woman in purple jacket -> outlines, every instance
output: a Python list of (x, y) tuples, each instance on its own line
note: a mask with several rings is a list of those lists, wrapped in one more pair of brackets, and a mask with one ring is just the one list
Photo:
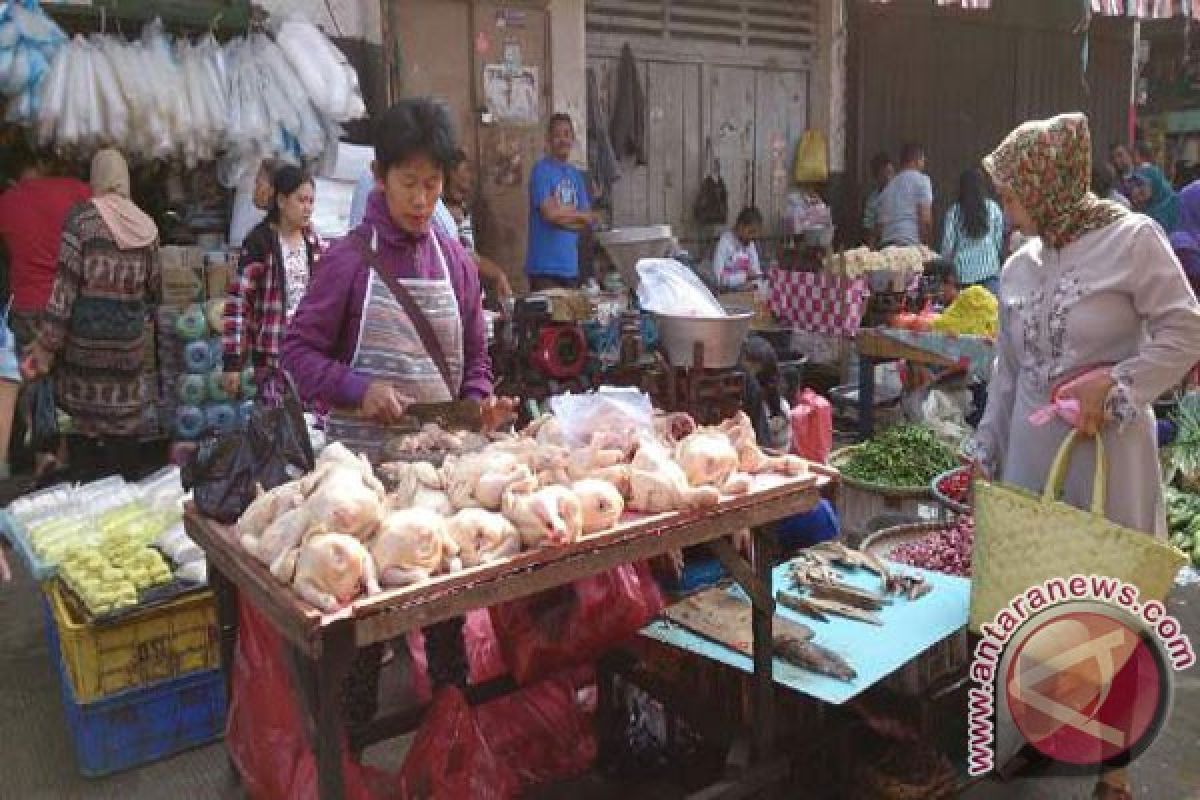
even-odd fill
[(1169, 237), (1173, 248), (1182, 265), (1194, 291), (1200, 296), (1200, 180), (1190, 184), (1179, 192), (1180, 210), (1180, 219), (1179, 226)]
[(398, 421), (409, 404), (468, 399), (481, 403), (486, 427), (495, 425), (511, 414), (514, 401), (492, 397), (493, 380), (477, 269), (459, 243), (430, 225), (446, 172), (453, 166), (457, 145), (446, 107), (424, 98), (403, 100), (384, 113), (376, 125), (374, 171), (378, 187), (371, 193), (363, 223), (327, 250), (289, 326), (282, 349), (282, 361), (305, 400), (318, 402), (330, 410), (328, 436), (377, 461), (383, 438), (381, 428)]

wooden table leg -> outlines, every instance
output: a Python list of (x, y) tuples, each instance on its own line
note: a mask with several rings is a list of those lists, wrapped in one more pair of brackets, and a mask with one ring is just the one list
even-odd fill
[(430, 682), (434, 691), (443, 686), (455, 686), (461, 689), (466, 688), (469, 680), (469, 667), (464, 638), (465, 617), (460, 616), (445, 620), (423, 629)]
[[(767, 762), (774, 756), (775, 738), (773, 665), (773, 622), (774, 608), (755, 603), (752, 614), (753, 653), (755, 687), (754, 692), (755, 761), (759, 763)], [(754, 571), (758, 582), (768, 598), (774, 597), (772, 572), (777, 545), (775, 526), (765, 526), (754, 530)]]
[(296, 649), (291, 650), (291, 661), (302, 723), (316, 759), (319, 800), (343, 800), (346, 792), (342, 767), (344, 736), (342, 706), (342, 686), (357, 652), (352, 623), (348, 622), (327, 627), (323, 637), (321, 655), (315, 662)]
[(227, 704), (232, 700), (233, 663), (237, 637), (238, 621), (238, 598), (236, 585), (229, 580), (222, 571), (209, 564), (209, 582), (214, 594), (217, 618), (217, 632), (221, 666), (224, 672), (225, 687)]

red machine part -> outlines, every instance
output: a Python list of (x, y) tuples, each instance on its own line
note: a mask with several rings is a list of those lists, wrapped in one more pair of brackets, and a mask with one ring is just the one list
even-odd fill
[(531, 365), (546, 376), (556, 379), (563, 380), (577, 377), (582, 373), (586, 363), (588, 352), (586, 337), (578, 325), (570, 323), (548, 323), (539, 330), (536, 342), (530, 353)]

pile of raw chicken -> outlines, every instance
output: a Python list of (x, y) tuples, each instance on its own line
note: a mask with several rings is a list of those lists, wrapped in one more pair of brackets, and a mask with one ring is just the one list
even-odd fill
[(476, 450), (449, 456), (439, 468), (425, 462), (393, 462), (374, 469), (366, 459), (335, 443), (324, 449), (312, 474), (260, 494), (239, 519), (235, 530), (243, 548), (306, 601), (325, 612), (335, 612), (363, 594), (426, 582), (435, 576), (511, 557), (521, 551), (567, 544), (614, 528), (626, 511), (654, 514), (716, 506), (722, 496), (750, 492), (754, 474), (776, 473), (796, 477), (806, 474), (807, 462), (795, 456), (770, 456), (757, 446), (751, 421), (742, 413), (718, 426), (698, 428), (687, 414), (658, 414), (653, 433), (596, 432), (584, 447), (569, 447), (559, 423), (553, 416), (541, 417), (520, 433), (479, 439)]

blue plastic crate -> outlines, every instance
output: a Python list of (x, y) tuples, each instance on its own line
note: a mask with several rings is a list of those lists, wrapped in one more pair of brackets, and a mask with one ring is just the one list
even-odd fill
[(143, 688), (122, 692), (89, 704), (81, 704), (76, 701), (69, 677), (66, 672), (52, 615), (43, 597), (49, 651), (58, 671), (68, 727), (76, 752), (78, 770), (86, 777), (99, 777), (157, 761), (218, 739), (223, 735), (226, 717), (226, 701), (223, 675), (220, 669), (198, 672)]

